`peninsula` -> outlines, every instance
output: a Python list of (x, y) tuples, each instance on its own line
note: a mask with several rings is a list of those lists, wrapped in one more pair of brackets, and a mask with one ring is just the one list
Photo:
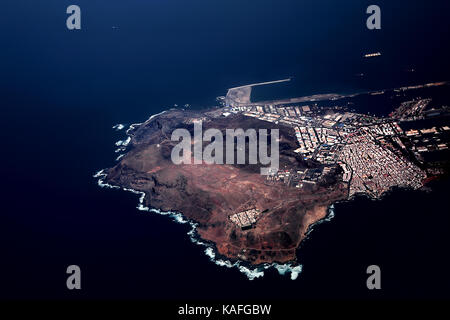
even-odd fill
[[(345, 104), (322, 107), (315, 103), (317, 96), (268, 103), (252, 103), (249, 99), (249, 87), (231, 88), (222, 100), (222, 106), (199, 111), (193, 110), (171, 109), (138, 125), (132, 125), (126, 133), (129, 137), (126, 151), (115, 166), (104, 171), (106, 183), (143, 193), (145, 206), (161, 210), (180, 213), (195, 224), (198, 237), (211, 244), (219, 255), (234, 261), (243, 261), (252, 265), (271, 263), (295, 262), (297, 249), (312, 225), (326, 218), (329, 206), (337, 201), (349, 199), (358, 194), (365, 194), (376, 199), (395, 187), (418, 189), (431, 177), (443, 173), (434, 166), (431, 170), (423, 159), (423, 147), (416, 145), (420, 135), (428, 135), (430, 129), (416, 130), (403, 130), (400, 123), (413, 117), (425, 117), (430, 99), (416, 99), (403, 103), (388, 117), (377, 117), (349, 111)], [(224, 132), (230, 128), (279, 129), (279, 170), (270, 175), (260, 175), (260, 166), (253, 164), (174, 164), (170, 156), (176, 143), (171, 139), (172, 131), (181, 128), (193, 133), (195, 121), (201, 121), (205, 130), (213, 128)], [(448, 137), (448, 126), (432, 128), (432, 133), (440, 136), (433, 148), (448, 150), (449, 143), (440, 138)], [(320, 95), (321, 99), (335, 101), (343, 98), (336, 95)]]

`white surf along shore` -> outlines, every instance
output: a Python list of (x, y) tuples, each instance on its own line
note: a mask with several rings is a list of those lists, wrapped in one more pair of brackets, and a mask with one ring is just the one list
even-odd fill
[[(168, 211), (163, 211), (145, 206), (145, 193), (143, 192), (128, 188), (124, 188), (103, 182), (107, 175), (103, 169), (94, 174), (94, 178), (98, 179), (97, 183), (100, 187), (105, 188), (119, 189), (140, 195), (137, 207), (136, 208), (141, 211), (150, 212), (170, 217), (174, 222), (182, 224), (187, 224), (191, 227), (187, 234), (192, 242), (200, 246), (205, 247), (204, 252), (212, 262), (219, 266), (229, 268), (236, 268), (242, 273), (246, 275), (249, 280), (253, 280), (257, 278), (262, 278), (266, 270), (273, 268), (277, 270), (280, 275), (290, 275), (291, 280), (296, 280), (304, 267), (300, 264), (290, 263), (283, 264), (275, 263), (266, 263), (255, 267), (247, 263), (240, 261), (231, 261), (219, 256), (216, 251), (214, 245), (199, 238), (196, 231), (197, 223), (187, 219), (180, 213)], [(114, 151), (121, 154), (115, 160), (120, 160), (125, 154), (127, 147), (131, 141), (130, 131), (137, 127), (150, 121), (156, 117), (166, 112), (166, 111), (153, 115), (143, 123), (131, 124), (126, 131), (127, 138), (116, 142), (115, 144), (118, 148)], [(328, 208), (328, 213), (326, 217), (310, 226), (308, 230), (307, 236), (303, 241), (308, 238), (314, 227), (324, 222), (329, 221), (334, 217), (334, 206), (332, 205)], [(124, 129), (125, 125), (120, 124), (111, 127), (117, 131)]]

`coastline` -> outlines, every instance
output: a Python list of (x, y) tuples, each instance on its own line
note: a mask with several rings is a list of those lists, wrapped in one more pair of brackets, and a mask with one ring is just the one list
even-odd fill
[(289, 263), (281, 264), (275, 262), (270, 264), (266, 263), (254, 266), (244, 261), (238, 260), (233, 261), (224, 257), (218, 253), (214, 244), (199, 237), (196, 230), (198, 224), (191, 220), (185, 217), (180, 213), (168, 211), (162, 211), (158, 209), (148, 207), (144, 204), (145, 194), (144, 192), (105, 183), (103, 179), (106, 175), (103, 169), (93, 175), (94, 178), (98, 178), (97, 183), (101, 188), (105, 188), (118, 189), (140, 195), (138, 202), (137, 209), (141, 211), (156, 213), (170, 218), (175, 222), (181, 224), (189, 224), (190, 230), (186, 233), (189, 237), (192, 243), (205, 247), (204, 253), (209, 257), (210, 261), (219, 266), (230, 268), (237, 268), (240, 272), (245, 274), (250, 281), (264, 276), (264, 271), (272, 267), (276, 269), (279, 273), (281, 275), (291, 274), (291, 280), (297, 279), (302, 270), (303, 266), (300, 264)]
[[(252, 265), (246, 261), (229, 259), (221, 255), (217, 250), (215, 244), (201, 238), (197, 235), (197, 223), (185, 217), (182, 213), (169, 211), (164, 211), (154, 208), (147, 207), (144, 201), (146, 196), (144, 192), (105, 183), (103, 179), (107, 174), (103, 171), (106, 169), (101, 169), (92, 176), (97, 179), (97, 184), (102, 188), (118, 189), (140, 195), (138, 202), (137, 209), (141, 211), (156, 213), (161, 215), (170, 217), (174, 222), (182, 224), (189, 224), (190, 230), (186, 233), (189, 237), (192, 243), (205, 247), (204, 252), (209, 258), (210, 261), (219, 266), (230, 268), (236, 268), (250, 280), (263, 277), (264, 271), (273, 268), (277, 270), (280, 275), (285, 275), (290, 274), (291, 281), (297, 279), (304, 266), (293, 261), (282, 264), (274, 262), (272, 263), (265, 263), (258, 265)], [(124, 152), (131, 141), (131, 131), (137, 127), (146, 123), (169, 110), (165, 110), (151, 116), (145, 122), (131, 124), (125, 132), (127, 138), (124, 140), (120, 140), (115, 143), (119, 148), (114, 151), (117, 153)], [(112, 128), (117, 131), (124, 129), (124, 124), (115, 124)], [(115, 159), (118, 160), (126, 154), (122, 153)], [(301, 243), (307, 238), (303, 238), (300, 242), (296, 249), (297, 250)], [(319, 222), (328, 216), (328, 213), (326, 217), (315, 222), (314, 224)], [(312, 226), (310, 225), (307, 230)]]
[[(295, 260), (282, 264), (276, 262), (253, 265), (245, 261), (234, 259), (230, 259), (220, 254), (217, 249), (215, 244), (200, 237), (197, 232), (197, 223), (185, 217), (182, 213), (170, 211), (162, 211), (158, 209), (147, 207), (144, 202), (146, 194), (136, 190), (113, 185), (104, 182), (103, 178), (107, 175), (103, 169), (94, 174), (94, 178), (98, 178), (97, 184), (101, 187), (105, 187), (127, 191), (140, 195), (137, 207), (136, 208), (141, 211), (151, 212), (170, 217), (177, 223), (184, 224), (189, 224), (190, 229), (187, 233), (192, 243), (205, 247), (204, 252), (209, 258), (209, 260), (219, 266), (230, 268), (236, 268), (241, 272), (245, 274), (250, 281), (264, 276), (264, 271), (272, 267), (276, 269), (280, 275), (291, 274), (291, 279), (295, 280), (302, 271), (303, 266)], [(319, 215), (319, 219), (309, 224), (304, 233), (304, 237), (297, 243), (296, 252), (300, 249), (305, 240), (309, 239), (315, 228), (322, 223), (331, 221), (335, 215), (335, 204), (342, 202), (351, 202), (356, 196), (364, 196), (374, 201), (382, 199), (385, 195), (389, 194), (394, 190), (390, 189), (378, 197), (374, 197), (366, 193), (361, 193), (355, 194), (350, 197), (336, 201), (322, 207), (326, 213)], [(170, 110), (164, 110), (162, 112), (152, 115), (145, 122), (131, 124), (125, 132), (127, 137), (123, 140), (119, 140), (114, 144), (118, 147), (115, 152), (120, 153), (116, 160), (121, 159), (125, 154), (125, 152), (132, 138), (132, 131), (138, 127), (147, 123), (159, 115), (163, 114)], [(126, 128), (122, 123), (111, 127), (117, 131)], [(298, 256), (296, 253), (296, 260)]]

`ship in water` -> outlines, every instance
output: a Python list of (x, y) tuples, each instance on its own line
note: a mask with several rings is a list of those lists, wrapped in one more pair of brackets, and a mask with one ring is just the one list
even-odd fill
[(366, 54), (365, 53), (364, 58), (369, 58), (381, 56), (381, 53), (379, 52), (374, 52), (376, 53), (372, 53)]

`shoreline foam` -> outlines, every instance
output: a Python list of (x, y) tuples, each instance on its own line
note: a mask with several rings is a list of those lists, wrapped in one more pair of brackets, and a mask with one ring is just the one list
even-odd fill
[(180, 213), (168, 211), (162, 211), (158, 209), (148, 207), (144, 205), (145, 194), (146, 193), (129, 188), (124, 188), (106, 183), (105, 183), (103, 179), (106, 175), (103, 170), (99, 170), (93, 177), (98, 179), (97, 184), (103, 188), (109, 188), (122, 190), (134, 193), (140, 195), (138, 203), (137, 210), (156, 213), (173, 219), (176, 223), (185, 224), (189, 224), (190, 229), (187, 233), (191, 241), (195, 244), (206, 247), (204, 253), (209, 257), (210, 261), (219, 266), (230, 268), (236, 268), (241, 272), (245, 274), (250, 281), (264, 276), (264, 271), (272, 267), (276, 269), (280, 275), (291, 274), (291, 279), (293, 280), (297, 279), (302, 270), (303, 266), (299, 264), (288, 263), (284, 264), (274, 263), (269, 264), (267, 263), (253, 267), (242, 261), (233, 261), (219, 257), (214, 247), (214, 245), (198, 237), (196, 230), (198, 224), (187, 219)]
[[(230, 268), (236, 268), (242, 273), (246, 275), (249, 280), (253, 280), (264, 276), (264, 271), (273, 268), (277, 270), (280, 275), (291, 274), (291, 280), (296, 280), (303, 269), (303, 265), (292, 263), (278, 264), (280, 263), (265, 263), (257, 266), (253, 266), (248, 263), (239, 260), (233, 261), (226, 259), (218, 254), (214, 245), (198, 237), (196, 230), (198, 224), (185, 218), (181, 213), (167, 211), (163, 211), (145, 206), (144, 202), (145, 196), (144, 192), (112, 185), (104, 182), (103, 178), (107, 175), (103, 169), (96, 173), (93, 177), (98, 179), (97, 184), (103, 188), (105, 187), (115, 189), (119, 189), (140, 195), (137, 209), (141, 211), (152, 212), (172, 218), (177, 223), (190, 225), (190, 229), (187, 234), (192, 242), (198, 245), (206, 247), (204, 253), (209, 257), (210, 261), (219, 266)], [(131, 124), (126, 131), (127, 139), (118, 141), (115, 145), (120, 147), (115, 152), (125, 151), (131, 141), (130, 131), (141, 125), (166, 112), (166, 110), (151, 116), (144, 122)], [(308, 231), (305, 238), (301, 242), (308, 238), (314, 227), (324, 222), (330, 221), (334, 216), (334, 206), (333, 204), (327, 209), (328, 213), (326, 217), (316, 222), (308, 227)], [(116, 160), (118, 160), (126, 154), (120, 154)]]

